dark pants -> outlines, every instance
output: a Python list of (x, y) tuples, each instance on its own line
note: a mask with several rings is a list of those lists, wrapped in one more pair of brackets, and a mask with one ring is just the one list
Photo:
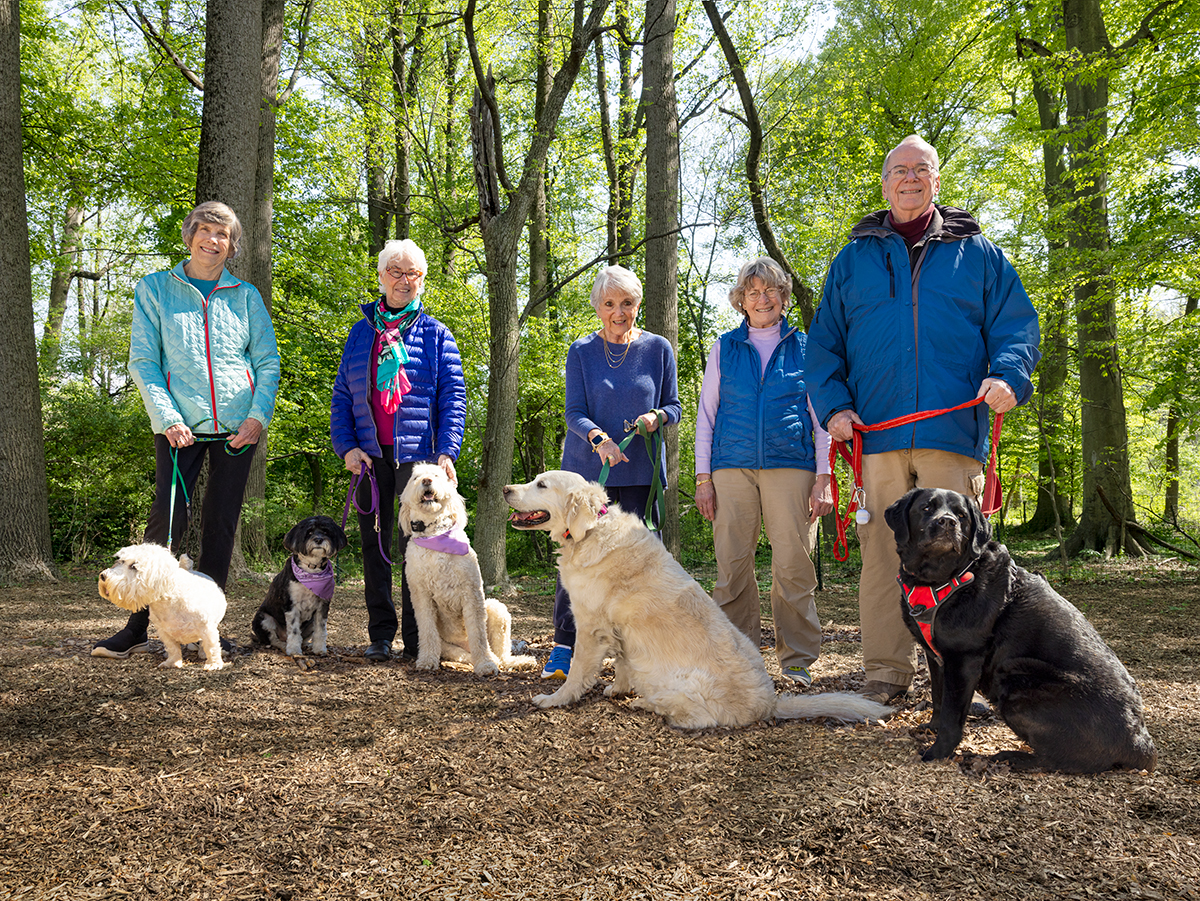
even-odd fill
[[(240, 453), (230, 453), (224, 440), (200, 441), (176, 451), (179, 476), (175, 472), (176, 466), (168, 439), (163, 434), (155, 434), (156, 469), (155, 476), (155, 493), (143, 537), (143, 542), (167, 545), (169, 532), (172, 553), (177, 553), (188, 527), (190, 505), (186, 499), (191, 497), (206, 455), (209, 462), (209, 472), (201, 510), (201, 544), (197, 570), (211, 577), (224, 590), (227, 582), (237, 527), (252, 461), (258, 445), (251, 445)], [(136, 633), (145, 633), (149, 622), (149, 608), (144, 608), (130, 615), (127, 628)], [(172, 486), (174, 482), (174, 499), (172, 507)]]
[[(392, 591), (392, 567), (384, 558), (381, 547), (401, 569), (401, 602), (400, 629), (404, 655), (416, 657), (418, 653), (418, 631), (402, 561), (409, 539), (401, 531), (397, 537), (398, 545), (393, 551), (393, 537), (397, 520), (397, 500), (411, 476), (413, 462), (395, 464), (393, 446), (383, 445), (383, 458), (371, 458), (379, 494), (378, 519), (376, 512), (358, 513), (363, 559), (366, 607), (368, 612), (368, 635), (370, 641), (394, 640), (398, 626)], [(372, 505), (370, 479), (364, 478), (359, 484), (356, 500), (358, 510), (370, 510)]]
[[(570, 598), (559, 577), (556, 581), (555, 600), (553, 613), (554, 633), (554, 643), (574, 648), (576, 637), (575, 621), (570, 606)], [(625, 511), (633, 513), (643, 520), (652, 485), (635, 485), (633, 486), (614, 486), (605, 488), (610, 503), (617, 504)], [(652, 522), (657, 526), (660, 522), (661, 511), (659, 503), (655, 505), (651, 513)], [(654, 533), (661, 541), (661, 532)]]

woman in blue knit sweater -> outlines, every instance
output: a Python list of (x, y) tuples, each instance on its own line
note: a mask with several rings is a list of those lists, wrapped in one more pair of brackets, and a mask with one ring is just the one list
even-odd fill
[[(620, 266), (608, 266), (597, 275), (590, 298), (601, 321), (601, 329), (574, 342), (568, 352), (565, 375), (565, 415), (568, 433), (564, 443), (561, 467), (596, 482), (605, 461), (612, 467), (605, 486), (610, 501), (633, 513), (645, 511), (657, 465), (662, 483), (666, 481), (665, 451), (660, 451), (659, 460), (651, 461), (641, 438), (631, 442), (623, 453), (617, 444), (625, 434), (624, 422), (641, 420), (651, 433), (667, 422), (677, 423), (681, 417), (675, 357), (669, 341), (635, 326), (642, 297), (642, 286), (636, 275)], [(541, 678), (566, 679), (576, 635), (568, 594), (558, 581), (554, 609), (555, 645)], [(661, 512), (656, 506), (651, 515), (657, 524)]]

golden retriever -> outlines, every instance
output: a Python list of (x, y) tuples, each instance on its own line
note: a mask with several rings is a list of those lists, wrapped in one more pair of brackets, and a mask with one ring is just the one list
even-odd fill
[(730, 621), (711, 598), (634, 515), (609, 505), (604, 488), (572, 472), (550, 471), (525, 484), (504, 487), (506, 502), (517, 511), (509, 520), (515, 528), (547, 530), (559, 545), (559, 573), (570, 596), (577, 629), (577, 641), (568, 677), (555, 694), (535, 696), (534, 703), (543, 708), (573, 704), (596, 683), (605, 655), (615, 655), (615, 680), (604, 692), (609, 697), (636, 694), (633, 706), (661, 714), (671, 726), (688, 729), (745, 725), (765, 719), (827, 717), (843, 721), (883, 718), (891, 708), (850, 693), (778, 696), (758, 650)]
[(536, 662), (530, 655), (514, 656), (511, 652), (511, 619), (506, 606), (498, 600), (486, 598), (476, 554), (469, 544), (464, 529), (468, 519), (465, 504), (440, 466), (429, 464), (416, 464), (401, 496), (399, 521), (404, 534), (410, 536), (404, 564), (419, 635), (418, 670), (437, 670), (442, 660), (471, 664), (476, 675), (496, 675), (501, 668), (533, 667)]

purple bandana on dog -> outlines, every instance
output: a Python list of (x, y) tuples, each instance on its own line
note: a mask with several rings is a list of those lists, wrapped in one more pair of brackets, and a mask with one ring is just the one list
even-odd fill
[(460, 556), (466, 555), (470, 550), (470, 544), (465, 530), (461, 527), (456, 527), (447, 532), (432, 536), (420, 536), (414, 535), (410, 540), (419, 546), (432, 550)]
[(309, 572), (298, 565), (293, 556), (291, 563), (293, 573), (297, 580), (315, 595), (326, 601), (331, 601), (334, 593), (335, 581), (333, 567), (327, 559), (321, 571), (315, 573)]

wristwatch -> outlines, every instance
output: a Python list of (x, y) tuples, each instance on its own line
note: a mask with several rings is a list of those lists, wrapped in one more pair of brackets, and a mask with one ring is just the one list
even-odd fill
[(597, 451), (602, 444), (609, 440), (609, 436), (601, 431), (590, 439), (591, 445)]

